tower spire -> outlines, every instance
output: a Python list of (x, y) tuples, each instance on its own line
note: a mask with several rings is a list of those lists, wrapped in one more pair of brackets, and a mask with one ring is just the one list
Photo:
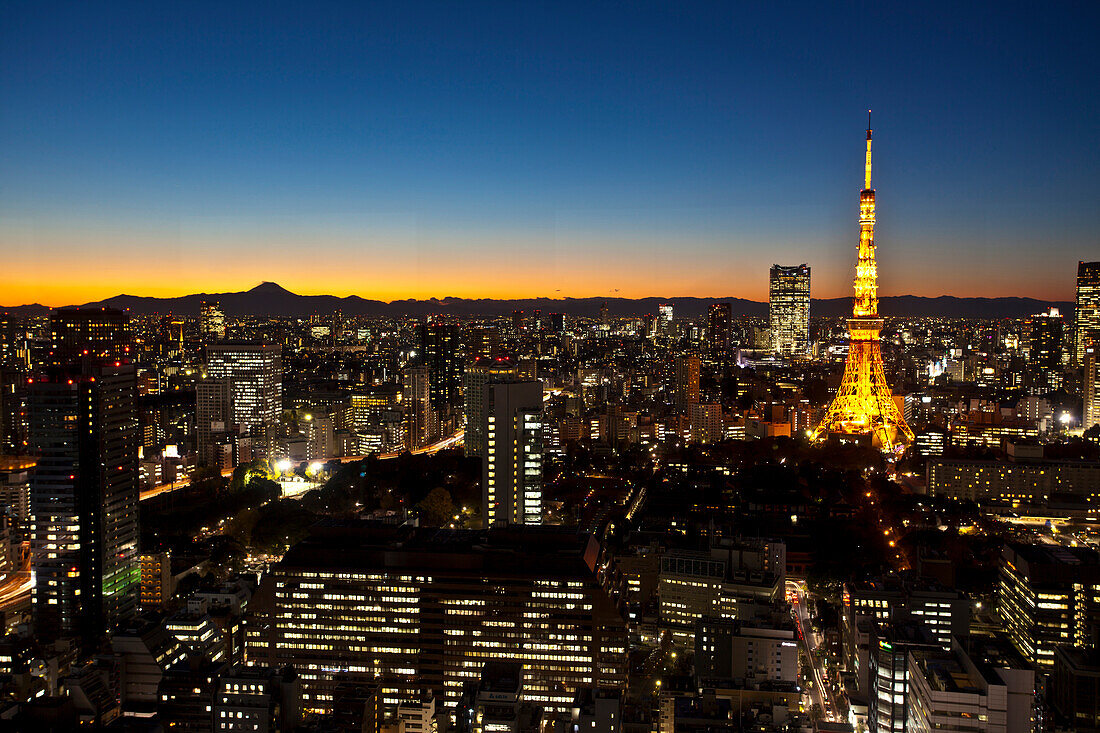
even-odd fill
[(871, 146), (872, 137), (871, 120), (871, 111), (869, 108), (868, 113), (868, 122), (866, 142), (865, 173), (865, 182), (864, 189), (868, 191), (871, 187), (872, 155)]
[(883, 321), (877, 311), (877, 267), (874, 237), (875, 211), (875, 191), (871, 187), (871, 143), (870, 110), (868, 110), (864, 188), (860, 193), (860, 233), (854, 287), (853, 314), (849, 322), (849, 350), (844, 374), (835, 398), (822, 421), (811, 434), (814, 441), (830, 434), (845, 436), (870, 436), (872, 443), (898, 456), (914, 437), (894, 399), (886, 379), (881, 353), (880, 338)]

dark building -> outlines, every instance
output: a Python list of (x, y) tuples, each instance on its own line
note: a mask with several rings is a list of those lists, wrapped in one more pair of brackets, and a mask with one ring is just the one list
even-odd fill
[(110, 361), (130, 359), (132, 337), (130, 333), (129, 316), (124, 312), (112, 309), (68, 309), (55, 312), (50, 316), (51, 340), (49, 363), (55, 366), (64, 366), (84, 358), (100, 359)]
[(1064, 326), (1063, 317), (1052, 307), (1049, 311), (1035, 315), (1028, 319), (1028, 339), (1030, 364), (1033, 385), (1043, 390), (1056, 389), (1061, 385), (1061, 372), (1063, 352)]
[(306, 709), (332, 710), (337, 677), (382, 682), (384, 714), (392, 716), (400, 702), (419, 698), (425, 688), (452, 711), (468, 682), (475, 680), (486, 662), (509, 659), (523, 664), (525, 699), (561, 714), (568, 713), (577, 688), (588, 686), (622, 688), (626, 682), (627, 643), (623, 617), (603, 587), (597, 572), (599, 545), (595, 538), (558, 527), (507, 527), (482, 532), (403, 527), (367, 522), (331, 522), (315, 527), (313, 536), (293, 547), (270, 571), (252, 602), (247, 654), (254, 663), (276, 666), (291, 663), (301, 670)]
[(1100, 655), (1094, 650), (1088, 650), (1067, 646), (1060, 646), (1055, 649), (1053, 670), (1048, 687), (1048, 698), (1058, 718), (1055, 722), (1063, 724), (1067, 729), (1085, 733), (1100, 731)]
[(421, 326), (421, 353), (417, 362), (429, 368), (429, 394), (432, 409), (440, 413), (445, 413), (459, 400), (462, 371), (459, 330), (458, 324), (445, 322), (439, 317), (429, 316)]
[(711, 348), (720, 351), (727, 351), (731, 344), (732, 312), (731, 304), (727, 302), (710, 304), (708, 311), (708, 318), (707, 337)]
[(138, 459), (139, 431), (135, 406), (136, 382), (132, 364), (85, 364), (81, 367), (58, 368), (33, 380), (28, 394), (30, 443), (39, 460), (30, 487), (31, 513), (36, 518), (32, 537), (33, 567), (37, 580), (34, 591), (35, 631), (45, 639), (76, 635), (90, 645), (115, 625), (130, 618), (136, 610), (140, 580), (138, 549)]
[(198, 655), (191, 655), (186, 660), (171, 667), (165, 671), (158, 687), (157, 713), (163, 725), (169, 730), (184, 733), (208, 733), (214, 730), (213, 708), (221, 677), (230, 668), (226, 662), (210, 663)]

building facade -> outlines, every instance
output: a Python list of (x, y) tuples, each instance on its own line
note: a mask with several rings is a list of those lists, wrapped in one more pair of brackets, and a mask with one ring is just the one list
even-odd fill
[(769, 282), (769, 327), (772, 351), (778, 355), (803, 357), (807, 354), (809, 339), (810, 283), (810, 267), (805, 264), (794, 266), (783, 266), (776, 264), (771, 267)]

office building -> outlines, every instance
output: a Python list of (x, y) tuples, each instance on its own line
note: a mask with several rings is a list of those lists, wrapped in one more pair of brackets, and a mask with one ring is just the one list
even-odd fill
[(248, 658), (256, 663), (277, 666), (293, 663), (301, 672), (306, 709), (329, 710), (336, 675), (352, 675), (382, 683), (385, 715), (392, 719), (398, 706), (430, 690), (444, 710), (454, 710), (467, 682), (477, 682), (485, 663), (506, 659), (522, 664), (525, 698), (557, 714), (568, 713), (576, 691), (583, 687), (624, 688), (626, 683), (627, 643), (623, 618), (596, 575), (601, 550), (596, 539), (562, 527), (506, 527), (480, 531), (444, 531), (360, 522), (326, 523), (315, 528), (311, 537), (291, 548), (271, 569), (249, 608), (255, 617), (249, 627)]
[(209, 385), (208, 391), (197, 393), (196, 420), (203, 423), (198, 432), (202, 433), (206, 422), (224, 424), (226, 429), (251, 436), (251, 444), (254, 454), (265, 459), (270, 457), (270, 443), (282, 412), (283, 381), (282, 348), (279, 344), (248, 342), (224, 342), (206, 345), (207, 380), (223, 380), (226, 386)]
[(769, 329), (773, 352), (780, 355), (802, 357), (807, 355), (809, 338), (810, 282), (810, 267), (805, 264), (794, 266), (776, 265), (771, 266), (769, 284)]
[[(1042, 447), (1035, 446), (1040, 457), (1029, 460), (1021, 460), (1010, 454), (1005, 460), (952, 458), (933, 457), (928, 460), (926, 467), (928, 495), (962, 501), (975, 501), (989, 499), (1016, 504), (1045, 504), (1054, 493), (1073, 494), (1093, 500), (1100, 500), (1100, 461), (1047, 460), (1042, 458)], [(1010, 450), (1021, 451), (1025, 446), (1010, 445)]]
[(769, 606), (782, 599), (785, 579), (786, 549), (784, 543), (757, 539), (740, 541), (726, 539), (715, 543), (709, 551), (687, 550), (671, 550), (662, 556), (658, 578), (659, 630), (671, 634), (674, 644), (692, 649), (698, 620), (705, 616), (743, 618), (759, 605)]
[(697, 404), (700, 398), (699, 385), (700, 380), (701, 360), (697, 354), (686, 354), (677, 357), (675, 362), (674, 405), (681, 414), (690, 414), (691, 405)]
[(1091, 733), (1100, 730), (1100, 653), (1095, 649), (1085, 649), (1064, 645), (1055, 648), (1053, 669), (1047, 686), (1047, 697), (1053, 709), (1055, 730), (1071, 730)]
[(455, 733), (538, 733), (544, 730), (544, 709), (525, 698), (523, 686), (524, 677), (522, 663), (507, 661), (497, 661), (484, 664), (480, 680), (467, 683), (457, 708)]
[(1049, 674), (1053, 668), (1055, 647), (1062, 645), (1092, 647), (1100, 618), (1100, 555), (1091, 548), (1009, 543), (1002, 550), (997, 591), (997, 616), (1008, 637), (1023, 656), (1041, 672)]
[(1082, 391), (1083, 401), (1082, 427), (1085, 431), (1100, 424), (1100, 343), (1086, 350), (1083, 365), (1083, 387)]
[(465, 454), (472, 457), (484, 455), (486, 435), (484, 431), (488, 416), (486, 412), (487, 407), (486, 396), (487, 386), (493, 382), (516, 381), (519, 377), (518, 366), (514, 360), (501, 356), (479, 357), (466, 367), (464, 375), (464, 404), (466, 420), (466, 430), (464, 438)]
[(725, 352), (730, 348), (731, 342), (732, 320), (732, 307), (730, 302), (712, 303), (708, 309), (707, 339), (710, 347), (716, 351)]
[(65, 309), (54, 312), (50, 317), (51, 342), (48, 363), (53, 366), (66, 366), (85, 358), (95, 360), (114, 361), (125, 360), (131, 357), (132, 336), (130, 330), (129, 316), (120, 310), (104, 309)]
[(433, 438), (433, 412), (430, 402), (430, 375), (427, 366), (410, 366), (405, 369), (402, 381), (402, 389), (405, 423), (405, 448), (411, 450), (426, 446)]
[(912, 649), (907, 660), (908, 682), (905, 692), (908, 704), (904, 730), (908, 733), (959, 732), (981, 731), (985, 733), (1032, 733), (1036, 720), (1035, 710), (1036, 682), (1034, 670), (1011, 646), (994, 637), (964, 637), (954, 639), (949, 652)]
[(213, 709), (213, 731), (229, 733), (264, 731), (290, 731), (295, 729), (302, 717), (301, 701), (301, 681), (292, 666), (276, 669), (254, 666), (236, 666), (222, 675), (219, 681)]
[(1057, 308), (1051, 308), (1047, 311), (1028, 318), (1029, 365), (1031, 372), (1032, 385), (1039, 390), (1052, 390), (1061, 386), (1061, 376), (1063, 353), (1064, 325), (1063, 318)]
[(870, 681), (867, 728), (874, 733), (905, 733), (909, 730), (911, 662), (914, 654), (942, 652), (940, 646), (933, 640), (925, 627), (918, 624), (886, 622), (873, 627), (869, 648), (869, 677)]
[(785, 681), (794, 683), (798, 681), (799, 640), (792, 620), (789, 615), (780, 613), (771, 618), (739, 619), (704, 616), (699, 619), (696, 631), (694, 664), (696, 677), (707, 687), (733, 687), (735, 679), (748, 683)]
[(540, 524), (542, 520), (543, 403), (541, 381), (496, 381), (485, 385), (482, 429), (486, 444), (482, 458), (482, 503), (485, 526), (504, 524)]
[(1076, 364), (1082, 364), (1087, 348), (1093, 345), (1100, 346), (1100, 261), (1086, 262), (1081, 261), (1078, 266), (1075, 311), (1074, 343)]
[(673, 310), (673, 305), (668, 303), (663, 303), (658, 305), (658, 315), (656, 327), (658, 335), (668, 336), (672, 334), (674, 317)]
[(224, 314), (218, 301), (204, 301), (200, 304), (200, 327), (204, 341), (208, 343), (226, 338), (226, 331)]
[(74, 636), (89, 645), (134, 614), (137, 606), (141, 572), (138, 557), (138, 431), (135, 370), (132, 364), (85, 364), (80, 367), (58, 368), (35, 379), (29, 390), (30, 440), (39, 460), (30, 484), (31, 539), (36, 582), (33, 593), (36, 632), (45, 639)]
[(447, 322), (438, 316), (429, 316), (421, 326), (421, 350), (417, 362), (429, 368), (430, 402), (433, 410), (440, 414), (445, 414), (458, 402), (462, 374), (460, 353), (460, 336), (458, 324)]

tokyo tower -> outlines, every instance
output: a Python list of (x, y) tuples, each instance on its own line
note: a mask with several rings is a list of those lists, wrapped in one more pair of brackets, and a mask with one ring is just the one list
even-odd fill
[(870, 112), (868, 112), (864, 187), (860, 194), (860, 236), (854, 290), (853, 314), (848, 323), (850, 344), (843, 379), (835, 397), (824, 418), (811, 435), (812, 440), (823, 440), (829, 435), (871, 436), (872, 444), (887, 452), (901, 453), (913, 439), (913, 435), (895, 401), (884, 374), (880, 343), (883, 320), (878, 314), (877, 277), (874, 237), (875, 211), (875, 191), (871, 187), (871, 143)]

